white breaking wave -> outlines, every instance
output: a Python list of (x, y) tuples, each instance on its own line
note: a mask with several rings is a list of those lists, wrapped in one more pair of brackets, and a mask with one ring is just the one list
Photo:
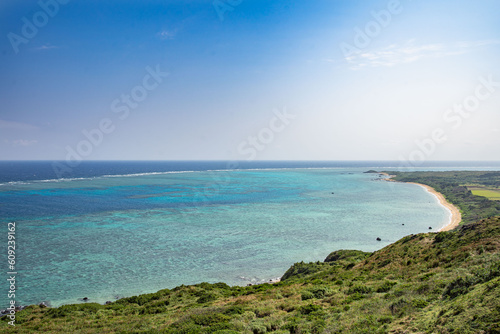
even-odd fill
[[(124, 174), (106, 175), (91, 177), (67, 178), (21, 181), (13, 181), (2, 183), (0, 183), (0, 186), (17, 185), (26, 185), (40, 183), (48, 183), (52, 182), (54, 183), (63, 182), (78, 181), (93, 180), (105, 178), (134, 177), (142, 176), (161, 175), (189, 173), (218, 172), (248, 171), (263, 171), (296, 170), (327, 170), (346, 169), (346, 167), (273, 167), (268, 168), (246, 168), (242, 169), (238, 168), (230, 169), (203, 170), (193, 171), (194, 170), (178, 171), (150, 172)], [(362, 167), (366, 169), (371, 167)]]

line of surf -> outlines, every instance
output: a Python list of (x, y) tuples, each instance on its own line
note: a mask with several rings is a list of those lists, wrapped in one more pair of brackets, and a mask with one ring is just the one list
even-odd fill
[[(190, 173), (222, 172), (232, 172), (255, 171), (268, 171), (291, 170), (325, 170), (346, 169), (350, 169), (345, 167), (271, 167), (267, 168), (245, 168), (223, 169), (195, 170), (171, 171), (149, 172), (136, 173), (118, 174), (110, 174), (97, 176), (87, 177), (61, 178), (37, 180), (12, 181), (0, 183), (0, 186), (17, 185), (26, 185), (40, 183), (48, 183), (52, 182), (54, 183), (63, 182), (80, 181), (93, 180), (107, 178), (134, 177), (146, 176), (163, 175), (173, 174)], [(371, 167), (362, 167), (366, 169)]]
[[(259, 171), (268, 171), (291, 170), (336, 170), (358, 168), (368, 169), (373, 168), (382, 168), (377, 166), (348, 167), (340, 166), (335, 167), (278, 167), (256, 168), (240, 168), (196, 170), (165, 171), (118, 174), (110, 174), (87, 177), (58, 178), (50, 179), (34, 180), (12, 181), (0, 183), (0, 186), (17, 185), (27, 185), (37, 183), (64, 182), (79, 181), (92, 180), (106, 178), (133, 177), (174, 174), (185, 173), (223, 172)], [(388, 166), (389, 169), (398, 170), (397, 168)], [(488, 168), (487, 166), (482, 168)]]

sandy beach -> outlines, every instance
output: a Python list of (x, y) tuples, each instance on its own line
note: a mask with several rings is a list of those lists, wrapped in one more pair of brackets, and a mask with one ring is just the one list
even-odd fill
[[(436, 197), (441, 205), (445, 207), (450, 213), (450, 218), (448, 224), (437, 231), (448, 231), (453, 229), (457, 227), (461, 221), (461, 214), (458, 208), (454, 205), (449, 202), (445, 199), (444, 195), (438, 192), (433, 188), (427, 185), (418, 183), (410, 182), (406, 182), (408, 183), (415, 184), (420, 186), (424, 188), (430, 193)], [(388, 176), (385, 180), (390, 181), (395, 181), (391, 178), (394, 176), (386, 173), (379, 173), (386, 176)]]

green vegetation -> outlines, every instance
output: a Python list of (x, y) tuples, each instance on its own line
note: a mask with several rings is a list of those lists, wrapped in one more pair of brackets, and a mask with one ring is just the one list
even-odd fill
[[(90, 303), (50, 308), (31, 306), (17, 314), (16, 328), (10, 328), (4, 316), (0, 322), (0, 331), (19, 333), (47, 332), (58, 333), (250, 333), (494, 333), (500, 333), (500, 217), (490, 217), (462, 225), (453, 231), (410, 235), (378, 251), (371, 253), (349, 250), (342, 250), (331, 253), (324, 262), (294, 264), (285, 274), (280, 283), (238, 287), (231, 287), (223, 283), (211, 284), (206, 283), (163, 290), (154, 293), (122, 299), (107, 305)], [(440, 185), (454, 195), (470, 214), (486, 214), (479, 209), (483, 200), (499, 204), (477, 196), (463, 198), (441, 178), (437, 178), (432, 184)], [(422, 178), (415, 180), (417, 174), (412, 181), (429, 184)], [(465, 182), (457, 176), (458, 187)]]

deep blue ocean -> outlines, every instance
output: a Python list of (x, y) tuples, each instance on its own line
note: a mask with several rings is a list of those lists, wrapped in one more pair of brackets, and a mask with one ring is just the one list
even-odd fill
[[(16, 303), (23, 305), (45, 301), (54, 306), (80, 302), (81, 298), (88, 297), (90, 301), (99, 302), (186, 284), (223, 282), (242, 285), (267, 281), (280, 276), (295, 262), (323, 260), (331, 251), (348, 248), (373, 251), (412, 233), (428, 232), (429, 226), (436, 230), (448, 223), (450, 213), (438, 203), (435, 197), (418, 185), (386, 182), (377, 174), (362, 173), (368, 169), (385, 170), (401, 169), (399, 162), (358, 162), (278, 161), (238, 162), (216, 161), (143, 161), (84, 162), (65, 170), (63, 177), (55, 171), (53, 162), (2, 161), (0, 165), (0, 218), (2, 222), (5, 247), (0, 257), (1, 275), (7, 279), (7, 222), (16, 222)], [(500, 170), (499, 162), (433, 162), (412, 170)], [(5, 283), (5, 293), (0, 292), (0, 308), (8, 303), (7, 295), (8, 287)]]

